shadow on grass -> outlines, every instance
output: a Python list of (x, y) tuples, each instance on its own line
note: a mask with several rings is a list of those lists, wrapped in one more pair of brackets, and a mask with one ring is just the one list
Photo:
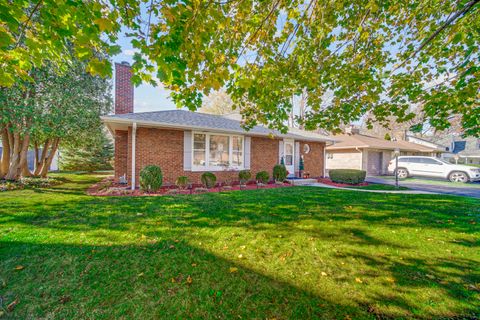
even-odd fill
[[(135, 318), (139, 319), (156, 318), (168, 319), (191, 318), (213, 319), (264, 318), (300, 319), (319, 318), (328, 319), (349, 317), (371, 319), (367, 312), (353, 305), (343, 305), (258, 273), (182, 242), (163, 241), (146, 245), (107, 246), (71, 245), (46, 245), (27, 243), (10, 243), (0, 242), (0, 252), (2, 259), (0, 274), (5, 286), (0, 291), (5, 304), (17, 298), (20, 302), (10, 316), (17, 318)], [(14, 268), (20, 264), (25, 268), (19, 271)]]
[[(68, 185), (32, 191), (52, 198), (37, 198), (31, 200), (42, 204), (28, 206), (18, 201), (10, 201), (2, 203), (3, 216), (24, 224), (32, 223), (38, 226), (40, 221), (43, 227), (55, 227), (56, 220), (60, 217), (68, 219), (68, 226), (63, 224), (62, 228), (84, 229), (99, 228), (124, 230), (126, 225), (150, 219), (160, 218), (171, 227), (186, 227), (215, 228), (223, 226), (248, 227), (259, 231), (272, 224), (279, 230), (283, 228), (294, 229), (295, 222), (307, 220), (341, 222), (347, 222), (354, 219), (363, 221), (373, 226), (377, 225), (393, 227), (423, 227), (454, 230), (471, 234), (479, 232), (480, 216), (480, 200), (445, 196), (364, 194), (360, 197), (354, 192), (297, 187), (286, 190), (278, 189), (204, 194), (155, 197), (97, 197), (85, 196), (83, 189), (93, 181), (87, 180), (74, 185)], [(368, 237), (362, 230), (352, 230), (360, 239)], [(82, 195), (63, 201), (58, 195), (67, 196)]]

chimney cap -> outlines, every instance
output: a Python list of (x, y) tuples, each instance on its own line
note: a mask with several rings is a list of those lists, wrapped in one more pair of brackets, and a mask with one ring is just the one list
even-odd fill
[(130, 63), (126, 61), (123, 61), (120, 63), (121, 65), (130, 66)]

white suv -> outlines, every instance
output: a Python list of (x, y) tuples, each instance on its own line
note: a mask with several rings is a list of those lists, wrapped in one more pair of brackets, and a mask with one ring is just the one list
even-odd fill
[[(445, 178), (453, 182), (460, 182), (464, 183), (470, 181), (480, 181), (480, 168), (463, 165), (456, 165), (434, 157), (414, 156), (400, 156), (398, 159), (398, 178), (403, 179), (412, 176), (421, 176), (430, 177)], [(388, 169), (389, 173), (395, 173), (396, 160), (392, 159), (389, 163)]]

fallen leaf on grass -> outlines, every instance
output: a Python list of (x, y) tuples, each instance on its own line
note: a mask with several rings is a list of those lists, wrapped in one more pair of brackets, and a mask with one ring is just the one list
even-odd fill
[(136, 276), (140, 277), (143, 277), (144, 275), (143, 271), (142, 273), (140, 273)]
[(193, 266), (191, 267), (196, 267), (198, 265), (195, 263), (190, 264)]
[(395, 281), (396, 280), (390, 277), (389, 276), (386, 280), (389, 282), (394, 283)]
[(239, 254), (238, 257), (239, 259), (243, 259), (243, 254)]
[(17, 297), (14, 301), (7, 305), (7, 310), (8, 312), (12, 312), (15, 308), (18, 303), (19, 303), (19, 299)]
[(188, 284), (191, 284), (193, 281), (191, 277), (192, 276), (188, 276), (186, 280), (187, 285)]
[(355, 278), (355, 281), (358, 283), (363, 283), (363, 281), (359, 278)]
[(24, 269), (26, 268), (22, 265), (19, 265), (15, 267), (14, 270), (19, 271)]
[(229, 271), (231, 272), (229, 273), (234, 273), (238, 271), (238, 268), (234, 267), (230, 267)]
[(70, 301), (71, 301), (71, 297), (69, 296), (64, 296), (60, 298), (59, 301), (60, 303), (64, 304)]
[(327, 276), (327, 273), (323, 272), (321, 272), (322, 277), (323, 276)]

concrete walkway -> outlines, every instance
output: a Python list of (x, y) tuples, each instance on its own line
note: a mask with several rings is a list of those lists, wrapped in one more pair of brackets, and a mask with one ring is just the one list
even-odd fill
[(351, 191), (367, 192), (376, 193), (398, 194), (439, 194), (441, 193), (427, 191), (417, 190), (370, 190), (366, 189), (354, 188), (338, 187), (321, 183), (312, 183), (314, 184), (310, 184), (307, 186), (321, 187), (333, 189), (337, 189)]
[[(428, 181), (426, 179), (425, 184), (414, 183), (410, 183), (403, 181), (400, 182), (400, 185), (408, 188), (412, 191), (419, 191), (440, 194), (455, 195), (460, 196), (464, 196), (476, 198), (480, 198), (480, 188), (470, 188), (462, 186), (447, 186), (431, 184), (428, 184)], [(395, 182), (393, 180), (383, 179), (379, 177), (367, 177), (365, 181), (372, 183), (379, 183), (384, 184), (395, 185)]]

